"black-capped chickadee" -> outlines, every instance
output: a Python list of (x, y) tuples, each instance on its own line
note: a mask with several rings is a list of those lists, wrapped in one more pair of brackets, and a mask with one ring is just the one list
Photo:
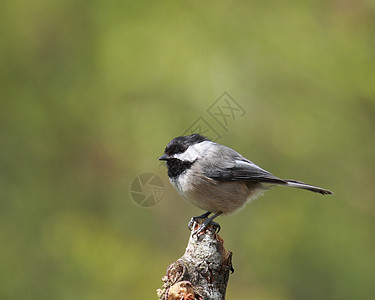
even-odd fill
[[(219, 225), (211, 221), (221, 214), (227, 214), (232, 213), (241, 208), (248, 202), (274, 186), (285, 186), (304, 189), (325, 195), (334, 193), (326, 189), (306, 184), (300, 181), (282, 179), (261, 168), (232, 149), (223, 145), (213, 142), (197, 133), (187, 136), (180, 136), (173, 139), (165, 148), (165, 154), (158, 159), (167, 162), (169, 180), (181, 195), (193, 204), (207, 212), (200, 216), (192, 218), (191, 222), (198, 218), (208, 218), (195, 233), (197, 234), (206, 228), (209, 223), (213, 223), (219, 230)], [(208, 217), (211, 213), (215, 214), (209, 218)]]

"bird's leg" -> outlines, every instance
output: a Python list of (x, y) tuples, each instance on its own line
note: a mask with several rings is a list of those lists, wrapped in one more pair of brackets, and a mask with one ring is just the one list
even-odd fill
[(208, 211), (203, 214), (195, 217), (192, 217), (188, 224), (189, 231), (190, 230), (192, 230), (193, 225), (196, 220), (201, 219), (205, 219), (212, 213)]
[(206, 229), (209, 224), (213, 224), (212, 225), (215, 231), (219, 232), (221, 228), (219, 224), (215, 222), (213, 222), (213, 218), (214, 219), (223, 213), (222, 211), (219, 211), (212, 216), (206, 219), (193, 234), (193, 235), (197, 235), (201, 232)]

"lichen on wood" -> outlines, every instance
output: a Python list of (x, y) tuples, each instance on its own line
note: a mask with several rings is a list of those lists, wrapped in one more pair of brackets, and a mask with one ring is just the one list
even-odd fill
[(176, 261), (169, 265), (166, 274), (162, 279), (164, 288), (157, 291), (159, 299), (164, 300), (204, 300), (211, 299), (220, 300), (225, 299), (225, 294), (230, 272), (233, 272), (232, 263), (232, 253), (225, 249), (223, 239), (216, 233), (216, 229), (209, 225), (206, 230), (197, 235), (192, 234), (203, 221), (199, 220), (194, 223), (192, 232), (184, 255)]

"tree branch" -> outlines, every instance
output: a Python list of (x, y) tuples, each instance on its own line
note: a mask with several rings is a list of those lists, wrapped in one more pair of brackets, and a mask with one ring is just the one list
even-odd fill
[(162, 277), (163, 285), (163, 289), (158, 289), (157, 293), (160, 300), (202, 300), (211, 299), (220, 300), (225, 299), (226, 289), (229, 277), (229, 272), (233, 270), (231, 261), (232, 257), (232, 252), (228, 251), (224, 248), (224, 241), (219, 235), (215, 233), (215, 229), (211, 225), (197, 236), (193, 236), (193, 233), (204, 220), (200, 220), (194, 223), (192, 232), (184, 255), (176, 261), (169, 265), (167, 269), (166, 276)]

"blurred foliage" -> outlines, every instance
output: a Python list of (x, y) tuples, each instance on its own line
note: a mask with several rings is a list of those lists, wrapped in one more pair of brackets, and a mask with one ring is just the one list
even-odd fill
[[(202, 213), (182, 200), (168, 183), (166, 172), (157, 160), (169, 140), (185, 131), (198, 116), (207, 117), (206, 109), (226, 90), (246, 111), (245, 116), (234, 121), (226, 132), (212, 119), (206, 118), (222, 135), (220, 142), (232, 147), (280, 177), (298, 179), (334, 190), (335, 196), (325, 197), (304, 191), (277, 188), (250, 204), (238, 214), (220, 218), (222, 234), (228, 249), (234, 252), (235, 273), (230, 277), (227, 299), (373, 299), (375, 288), (373, 277), (375, 269), (375, 207), (374, 196), (375, 166), (375, 5), (371, 0), (303, 1), (156, 1), (0, 1), (0, 299), (154, 299), (167, 265), (182, 255), (188, 236), (186, 225), (190, 217)], [(162, 203), (148, 209), (139, 207), (130, 199), (129, 186), (134, 177), (143, 172), (153, 172), (163, 178), (166, 190)]]

